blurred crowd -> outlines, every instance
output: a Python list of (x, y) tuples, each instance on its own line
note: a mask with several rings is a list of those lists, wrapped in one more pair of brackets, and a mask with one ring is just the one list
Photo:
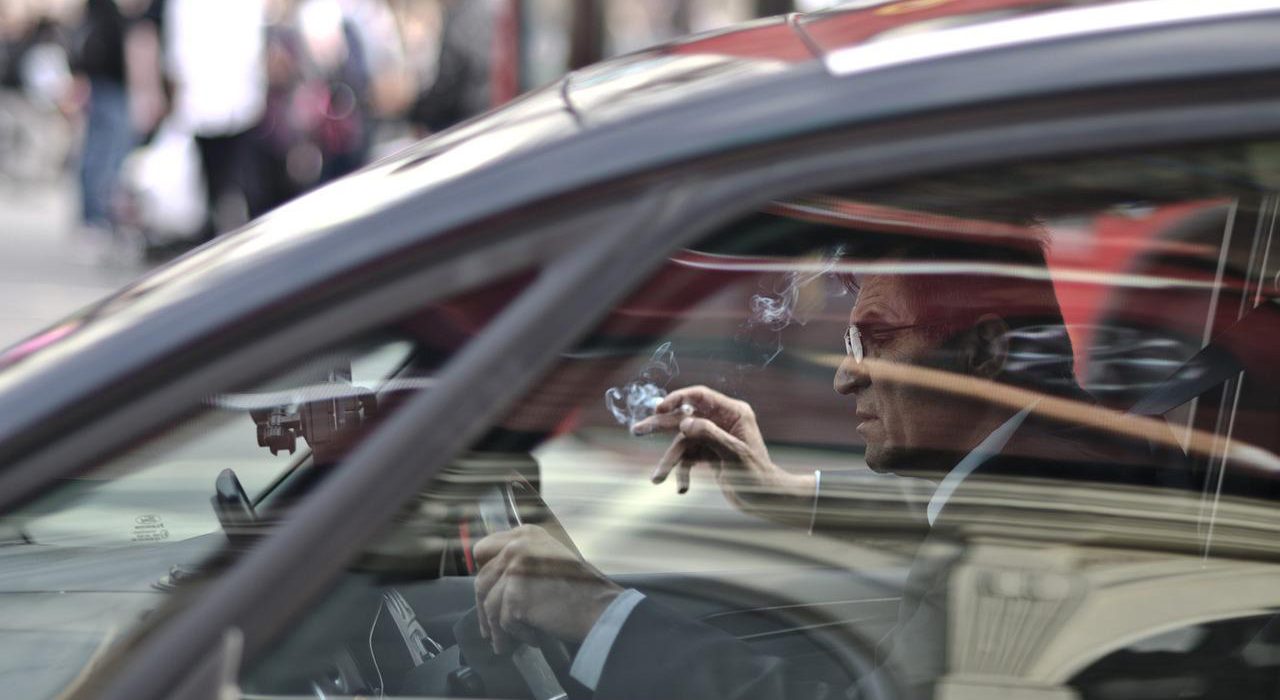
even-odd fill
[[(359, 168), (376, 153), (421, 133), (441, 129), (491, 106), (488, 32), (501, 3), (484, 1), (395, 3), (379, 0), (84, 0), (73, 8), (50, 4), (4, 20), (0, 64), (5, 92), (0, 108), (0, 177), (31, 180), (37, 168), (73, 167), (79, 189), (79, 228), (83, 246), (107, 253), (202, 241), (233, 228), (304, 191)], [(439, 65), (449, 66), (449, 80), (434, 80)]]
[[(349, 172), (428, 133), (441, 130), (515, 96), (521, 89), (550, 80), (570, 67), (671, 36), (791, 8), (793, 3), (759, 0), (133, 0), (6, 0), (0, 7), (0, 188), (72, 171), (79, 191), (78, 246), (92, 255), (126, 257), (185, 248), (232, 229), (299, 194)], [(584, 7), (591, 7), (597, 26), (583, 25)]]

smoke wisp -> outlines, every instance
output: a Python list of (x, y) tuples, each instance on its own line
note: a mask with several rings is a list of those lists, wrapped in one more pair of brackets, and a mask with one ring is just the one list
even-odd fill
[(665, 342), (656, 348), (650, 359), (642, 369), (636, 379), (622, 386), (608, 389), (605, 394), (605, 405), (617, 421), (631, 430), (635, 424), (653, 414), (657, 406), (668, 393), (666, 387), (680, 373), (671, 342)]
[[(766, 367), (783, 351), (782, 331), (795, 322), (803, 326), (809, 321), (808, 310), (802, 302), (802, 292), (815, 281), (828, 276), (844, 253), (844, 247), (840, 246), (824, 254), (820, 265), (807, 271), (794, 271), (787, 273), (780, 278), (771, 292), (753, 295), (749, 303), (751, 314), (740, 330), (738, 340), (745, 343), (750, 349), (753, 361), (744, 365), (742, 369), (758, 365), (760, 369)], [(838, 285), (837, 294), (844, 294), (843, 287)]]

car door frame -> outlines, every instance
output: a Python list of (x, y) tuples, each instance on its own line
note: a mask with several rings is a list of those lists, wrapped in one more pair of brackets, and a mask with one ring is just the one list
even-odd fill
[[(1025, 104), (980, 105), (943, 114), (928, 114), (756, 146), (638, 175), (628, 185), (654, 198), (655, 206), (641, 225), (598, 232), (572, 253), (552, 262), (533, 285), (485, 329), (463, 355), (456, 358), (433, 391), (417, 396), (351, 456), (346, 467), (320, 486), (275, 533), (229, 569), (224, 578), (137, 642), (128, 661), (81, 690), (104, 698), (140, 700), (169, 697), (192, 678), (217, 678), (216, 670), (225, 666), (225, 630), (237, 630), (247, 655), (261, 651), (269, 639), (308, 604), (411, 495), (476, 438), (609, 309), (660, 265), (670, 252), (768, 201), (821, 188), (862, 186), (948, 170), (1029, 158), (1047, 158), (1103, 151), (1277, 134), (1280, 98), (1261, 96), (1246, 78), (1238, 83), (1209, 85), (1189, 104), (1183, 86), (1163, 84), (1121, 92), (1083, 93), (1039, 99)], [(313, 555), (319, 546), (329, 555), (319, 562)]]

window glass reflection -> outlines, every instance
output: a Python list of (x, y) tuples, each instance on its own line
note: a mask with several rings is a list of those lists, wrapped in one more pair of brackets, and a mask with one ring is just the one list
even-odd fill
[(533, 277), (527, 272), (425, 306), (391, 326), (304, 357), (266, 379), (206, 397), (194, 415), (131, 446), (74, 478), (59, 480), (39, 499), (0, 518), (0, 649), (0, 672), (12, 697), (55, 697), (73, 687), (99, 659), (107, 658), (142, 628), (192, 599), (234, 559), (272, 533), (324, 478), (343, 466), (344, 459), (408, 399), (431, 387), (440, 368), (496, 315)]
[(1269, 640), (1280, 587), (1274, 505), (1277, 458), (1276, 283), (1280, 249), (1271, 245), (1279, 204), (1272, 146), (1241, 144), (988, 168), (853, 192), (823, 192), (772, 203), (679, 252), (597, 326), (478, 444), (418, 497), (287, 642), (288, 654), (263, 660), (246, 676), (245, 688), (292, 692), (312, 681), (317, 663), (349, 663), (341, 689), (420, 697), (538, 697), (549, 677), (571, 697), (1026, 697), (1136, 698), (1273, 696), (1280, 663)]

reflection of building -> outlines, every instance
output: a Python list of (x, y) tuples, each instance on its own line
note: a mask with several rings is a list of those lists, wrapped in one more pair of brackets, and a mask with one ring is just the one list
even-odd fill
[[(1280, 608), (1280, 565), (1273, 562), (1280, 551), (1280, 530), (1266, 502), (1223, 498), (1215, 505), (1201, 502), (1200, 493), (1117, 488), (997, 482), (974, 487), (950, 505), (963, 545), (949, 575), (947, 595), (947, 664), (935, 697), (953, 700), (995, 697), (1031, 700), (1080, 697), (1075, 687), (1082, 673), (1105, 667), (1108, 656), (1184, 653), (1208, 635), (1215, 624), (1246, 620)], [(1222, 658), (1240, 657), (1274, 676), (1277, 658), (1259, 634), (1241, 638), (1239, 649), (1223, 649)], [(1181, 682), (1165, 668), (1162, 682), (1182, 683), (1207, 693), (1203, 670), (1188, 668)], [(1129, 688), (1127, 697), (1143, 697), (1140, 677), (1111, 680), (1111, 686)], [(1135, 666), (1130, 659), (1125, 673), (1132, 674)]]

